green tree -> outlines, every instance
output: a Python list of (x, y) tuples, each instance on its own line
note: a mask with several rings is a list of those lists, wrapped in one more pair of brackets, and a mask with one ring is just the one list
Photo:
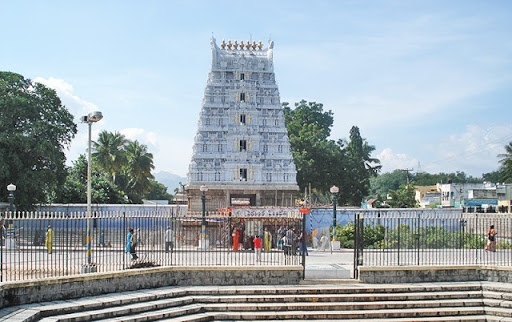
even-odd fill
[(314, 190), (323, 191), (327, 191), (332, 184), (340, 185), (342, 175), (344, 167), (344, 159), (340, 146), (334, 141), (328, 139), (333, 123), (333, 113), (330, 111), (323, 111), (323, 105), (319, 103), (302, 101), (295, 103), (295, 108), (291, 109), (288, 103), (283, 103), (283, 109), (292, 153), (297, 170), (297, 182), (302, 192), (310, 183)]
[(353, 126), (350, 131), (350, 139), (344, 151), (347, 159), (347, 177), (351, 180), (346, 180), (343, 188), (342, 201), (347, 204), (354, 206), (360, 206), (362, 201), (368, 194), (370, 190), (370, 178), (376, 176), (382, 167), (379, 160), (371, 157), (371, 153), (375, 150), (374, 146), (370, 145), (361, 137), (359, 129), (357, 126)]
[(116, 174), (120, 172), (126, 164), (126, 159), (125, 146), (127, 145), (128, 141), (125, 136), (118, 132), (110, 133), (112, 132), (103, 131), (99, 133), (98, 140), (93, 143), (92, 154), (99, 167), (109, 175), (109, 179), (112, 183), (116, 183)]
[(415, 187), (412, 185), (403, 185), (398, 189), (389, 193), (391, 198), (388, 202), (391, 207), (396, 208), (414, 208), (418, 207), (418, 203), (415, 199)]
[(512, 182), (512, 142), (509, 142), (505, 147), (505, 153), (497, 155), (501, 158), (499, 161), (501, 164), (500, 170), (501, 176), (501, 182), (505, 182), (508, 183)]
[[(73, 161), (73, 166), (67, 170), (68, 172), (61, 197), (57, 202), (64, 203), (87, 203), (87, 159), (84, 155), (80, 155), (76, 161)], [(94, 161), (92, 164), (91, 189), (91, 198), (93, 203), (108, 203), (112, 204), (125, 203), (124, 196), (124, 192), (111, 182), (108, 177), (104, 172), (99, 170)]]
[(482, 181), (497, 183), (502, 182), (502, 174), (500, 170), (496, 170), (498, 171), (494, 171), (487, 173), (483, 173), (482, 176)]
[(173, 196), (167, 192), (167, 187), (161, 183), (154, 180), (150, 180), (150, 188), (148, 192), (144, 195), (144, 199), (151, 200), (168, 200), (169, 202), (173, 202), (172, 201)]
[(125, 157), (126, 163), (124, 166), (123, 171), (124, 175), (128, 178), (127, 185), (125, 189), (131, 199), (137, 199), (136, 202), (140, 202), (143, 195), (151, 190), (151, 181), (149, 181), (155, 177), (150, 173), (154, 169), (153, 160), (153, 155), (147, 151), (147, 147), (141, 144), (137, 141), (129, 141), (125, 148)]
[[(19, 210), (29, 210), (35, 203), (47, 202), (50, 198), (57, 198), (60, 194), (66, 177), (64, 149), (68, 147), (77, 132), (77, 128), (72, 116), (67, 109), (61, 102), (55, 91), (39, 83), (26, 79), (21, 75), (10, 72), (0, 72), (0, 187), (4, 187), (11, 183), (17, 184), (16, 201)], [(1, 188), (0, 193), (0, 199), (5, 200), (7, 196), (6, 188)]]
[(385, 173), (370, 178), (370, 190), (369, 195), (372, 197), (382, 201), (386, 200), (389, 192), (395, 190), (399, 189), (401, 185), (405, 184), (407, 182), (406, 173), (401, 170), (394, 170), (393, 172)]

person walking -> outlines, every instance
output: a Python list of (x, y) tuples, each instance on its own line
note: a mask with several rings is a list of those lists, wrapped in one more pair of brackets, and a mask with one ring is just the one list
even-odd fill
[(266, 252), (270, 252), (272, 247), (272, 235), (268, 230), (266, 227), (264, 230), (264, 251)]
[(495, 231), (494, 225), (491, 225), (488, 232), (488, 239), (487, 243), (485, 247), (485, 250), (488, 251), (496, 252), (496, 235), (497, 235)]
[(126, 252), (131, 254), (132, 258), (132, 260), (136, 260), (138, 257), (136, 253), (137, 240), (137, 236), (133, 228), (130, 228), (126, 239)]
[(299, 251), (301, 256), (304, 252), (307, 257), (308, 255), (308, 251), (306, 241), (306, 236), (304, 232), (301, 232), (299, 239), (299, 246), (300, 244)]
[(47, 249), (48, 254), (52, 254), (53, 240), (53, 230), (51, 226), (52, 225), (48, 225), (47, 231), (45, 235), (45, 245)]
[(253, 244), (255, 252), (256, 258), (256, 262), (261, 262), (261, 256), (262, 244), (262, 240), (259, 236), (257, 234), (253, 240)]
[(286, 242), (285, 246), (289, 246), (289, 254), (292, 255), (296, 255), (297, 247), (297, 236), (293, 229), (294, 228), (290, 226), (286, 232), (285, 236), (286, 238)]
[(238, 251), (239, 249), (239, 243), (240, 231), (236, 228), (234, 228), (232, 233), (233, 247), (233, 251)]
[(174, 245), (173, 238), (173, 231), (171, 227), (172, 226), (168, 226), (165, 233), (165, 252), (168, 253), (169, 253), (169, 248), (172, 253)]

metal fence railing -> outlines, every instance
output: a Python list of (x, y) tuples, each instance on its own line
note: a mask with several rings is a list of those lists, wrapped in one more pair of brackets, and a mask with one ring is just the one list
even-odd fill
[[(434, 265), (491, 265), (510, 266), (512, 262), (512, 214), (492, 213), (464, 213), (460, 211), (410, 210), (391, 210), (389, 211), (368, 211), (360, 212), (355, 215), (354, 229), (355, 233), (355, 267), (360, 266)], [(496, 234), (495, 240), (488, 246), (488, 231), (493, 224)]]
[[(0, 274), (1, 281), (27, 280), (95, 272), (112, 272), (132, 268), (139, 268), (157, 266), (204, 266), (217, 265), (236, 266), (259, 265), (302, 265), (303, 261), (294, 247), (293, 253), (283, 248), (282, 241), (283, 233), (281, 227), (294, 229), (297, 237), (293, 244), (298, 246), (298, 238), (303, 228), (302, 216), (297, 211), (295, 216), (247, 216), (215, 212), (206, 214), (206, 229), (202, 231), (202, 213), (192, 213), (173, 209), (134, 211), (94, 211), (89, 219), (84, 212), (55, 213), (51, 212), (35, 212), (3, 213), (1, 225)], [(135, 256), (126, 248), (129, 229), (133, 229), (136, 241)], [(261, 261), (256, 257), (253, 240), (256, 234), (262, 238)], [(88, 220), (91, 228), (92, 253), (89, 261), (87, 250), (87, 224)]]

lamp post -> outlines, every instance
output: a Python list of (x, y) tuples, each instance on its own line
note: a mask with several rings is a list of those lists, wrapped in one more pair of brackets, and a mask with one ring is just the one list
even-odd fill
[(333, 214), (332, 234), (331, 251), (331, 253), (333, 249), (333, 245), (336, 239), (335, 240), (336, 234), (336, 230), (335, 230), (337, 222), (336, 217), (337, 216), (336, 211), (336, 196), (339, 191), (339, 189), (337, 186), (333, 185), (330, 189), (331, 194), (332, 194)]
[(92, 261), (92, 245), (91, 208), (91, 174), (92, 170), (91, 163), (91, 140), (92, 124), (101, 120), (103, 117), (102, 112), (96, 111), (88, 114), (88, 115), (81, 117), (81, 121), (88, 124), (88, 157), (87, 180), (87, 211), (86, 215), (87, 221), (87, 262), (90, 268)]
[(15, 211), (14, 206), (14, 201), (15, 197), (14, 195), (14, 191), (16, 191), (16, 185), (12, 184), (7, 185), (8, 196), (9, 204), (9, 210), (11, 213)]
[(208, 191), (208, 187), (205, 185), (201, 185), (200, 188), (201, 193), (202, 209), (202, 213), (201, 234), (201, 248), (207, 248), (206, 229), (207, 224), (206, 219), (206, 192)]

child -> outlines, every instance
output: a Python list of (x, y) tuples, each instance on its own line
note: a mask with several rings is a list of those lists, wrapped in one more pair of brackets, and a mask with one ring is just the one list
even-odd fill
[(261, 262), (261, 255), (262, 243), (262, 239), (258, 237), (260, 236), (258, 235), (257, 234), (253, 240), (253, 243), (255, 251), (256, 257), (256, 262)]

